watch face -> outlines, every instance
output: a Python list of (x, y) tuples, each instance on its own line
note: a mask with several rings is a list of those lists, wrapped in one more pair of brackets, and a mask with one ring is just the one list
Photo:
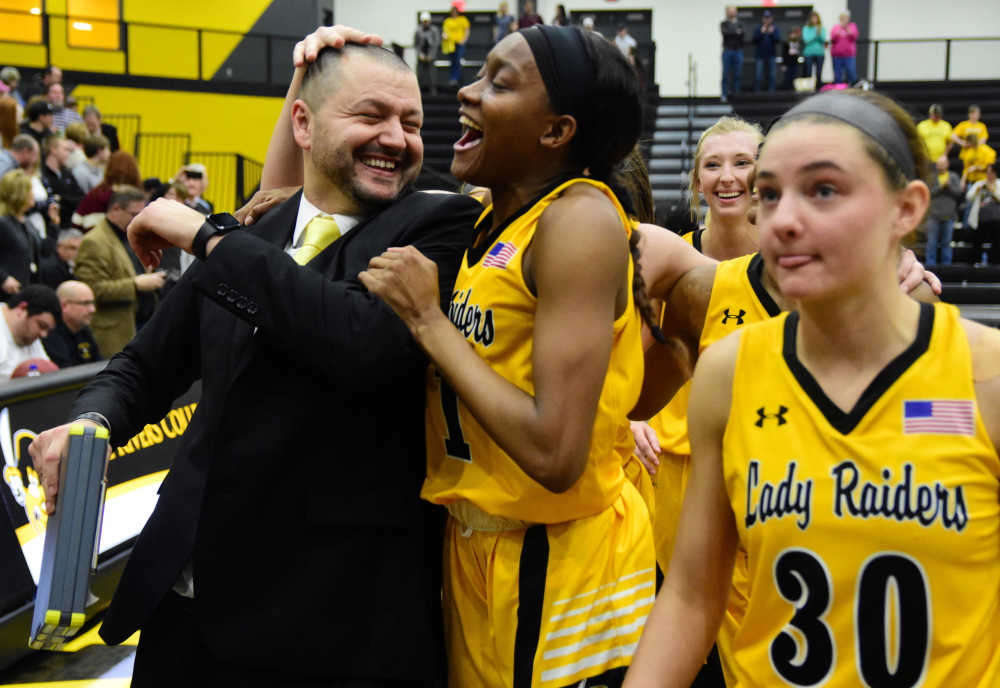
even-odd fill
[(217, 213), (210, 215), (207, 219), (222, 231), (228, 231), (241, 227), (240, 223), (230, 213)]

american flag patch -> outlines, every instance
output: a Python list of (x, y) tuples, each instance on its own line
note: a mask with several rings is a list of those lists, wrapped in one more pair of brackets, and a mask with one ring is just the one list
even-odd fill
[(974, 404), (972, 400), (908, 400), (904, 402), (903, 417), (903, 434), (935, 434), (975, 436), (975, 426)]
[(497, 242), (490, 250), (483, 261), (483, 267), (493, 267), (505, 269), (510, 260), (514, 257), (518, 249), (512, 242)]

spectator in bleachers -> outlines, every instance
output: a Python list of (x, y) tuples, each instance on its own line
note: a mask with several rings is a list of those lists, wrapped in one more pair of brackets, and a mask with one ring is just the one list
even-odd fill
[(19, 70), (15, 67), (11, 66), (0, 68), (0, 82), (3, 82), (8, 88), (9, 95), (14, 98), (20, 108), (23, 110), (25, 106), (25, 100), (19, 89), (21, 77)]
[(33, 137), (41, 148), (45, 137), (53, 133), (52, 126), (54, 112), (50, 103), (42, 97), (29, 101), (27, 109), (27, 121), (21, 124), (20, 131)]
[(951, 243), (954, 225), (958, 218), (957, 210), (959, 201), (963, 198), (963, 188), (958, 175), (950, 170), (947, 157), (943, 156), (936, 160), (936, 171), (928, 182), (931, 194), (931, 198), (927, 222), (927, 242), (925, 256), (925, 264), (929, 267), (939, 264), (950, 265), (952, 261)]
[(64, 282), (73, 278), (73, 273), (76, 257), (83, 235), (78, 229), (64, 229), (59, 232), (54, 253), (49, 256), (41, 258), (39, 269), (39, 277), (38, 281), (55, 289)]
[(49, 358), (61, 368), (65, 368), (101, 360), (100, 350), (89, 325), (96, 310), (96, 302), (92, 290), (84, 283), (73, 280), (62, 282), (55, 291), (61, 307), (61, 319), (45, 338), (43, 344)]
[(142, 180), (141, 188), (142, 188), (146, 195), (147, 203), (151, 201), (156, 194), (165, 184), (157, 177), (149, 177)]
[(141, 185), (141, 178), (135, 157), (126, 151), (113, 152), (109, 158), (105, 171), (104, 179), (86, 195), (79, 205), (73, 219), (73, 225), (82, 228), (85, 232), (98, 224), (106, 212), (114, 187), (123, 185), (137, 187)]
[(85, 107), (83, 115), (83, 120), (91, 134), (102, 134), (108, 139), (112, 153), (118, 151), (120, 147), (117, 129), (114, 125), (102, 122), (100, 110), (92, 104)]
[(207, 168), (204, 164), (195, 162), (185, 165), (181, 170), (178, 176), (182, 181), (187, 191), (189, 198), (184, 202), (191, 207), (205, 215), (211, 215), (214, 211), (213, 204), (203, 197), (208, 184)]
[(64, 134), (66, 138), (72, 145), (72, 151), (67, 161), (66, 166), (71, 170), (87, 159), (83, 149), (83, 144), (89, 133), (84, 123), (80, 122), (74, 122), (67, 126)]
[(25, 223), (25, 215), (34, 204), (30, 178), (24, 170), (17, 169), (7, 172), (0, 180), (0, 287), (5, 295), (17, 293), (21, 287), (37, 281), (40, 241)]
[(156, 304), (155, 291), (163, 286), (165, 278), (163, 272), (147, 273), (128, 244), (125, 229), (129, 223), (145, 206), (145, 194), (140, 188), (121, 187), (111, 196), (105, 218), (82, 239), (78, 252), (75, 269), (76, 278), (86, 283), (94, 292), (98, 308), (93, 320), (94, 334), (103, 355), (109, 357), (120, 351), (137, 332), (137, 322), (143, 323), (151, 316)]
[(430, 12), (424, 10), (420, 15), (420, 22), (415, 30), (413, 42), (417, 55), (417, 77), (421, 91), (436, 94), (434, 62), (440, 43), (440, 32), (431, 22)]
[(451, 64), (449, 75), (449, 85), (460, 86), (461, 77), (462, 61), (470, 31), (470, 24), (468, 18), (464, 16), (464, 0), (452, 0), (450, 14), (443, 22), (441, 52), (449, 57)]
[(595, 31), (595, 24), (593, 16), (588, 15), (582, 18), (581, 26), (584, 30), (589, 31), (596, 33), (600, 33)]
[(722, 63), (722, 77), (721, 100), (726, 102), (730, 94), (740, 92), (743, 61), (744, 30), (737, 17), (737, 8), (731, 5), (726, 7), (726, 19), (719, 24), (723, 42)]
[(493, 39), (494, 45), (510, 33), (512, 24), (516, 22), (515, 17), (508, 11), (508, 3), (504, 1), (500, 3), (494, 19), (493, 28)]
[(66, 165), (72, 151), (72, 143), (64, 136), (60, 134), (54, 134), (44, 139), (43, 148), (44, 164), (41, 169), (42, 181), (48, 192), (50, 199), (58, 197), (60, 205), (60, 221), (59, 226), (65, 228), (72, 226), (72, 217), (85, 194), (71, 172)]
[(52, 106), (54, 114), (52, 128), (58, 132), (64, 132), (68, 125), (75, 122), (82, 122), (82, 118), (76, 110), (66, 106), (64, 89), (61, 83), (51, 83), (46, 93), (46, 97), (48, 101)]
[(518, 29), (530, 28), (532, 26), (539, 24), (544, 24), (543, 18), (536, 12), (532, 0), (526, 0), (523, 5), (523, 11), (518, 20)]
[(806, 25), (802, 28), (802, 37), (804, 45), (803, 52), (806, 62), (804, 77), (814, 76), (817, 90), (822, 83), (822, 70), (825, 59), (825, 53), (827, 45), (826, 33), (821, 21), (821, 17), (818, 12), (812, 11)]
[(12, 169), (29, 169), (36, 165), (39, 159), (39, 146), (33, 137), (25, 134), (17, 134), (8, 149), (0, 150), (0, 177)]
[(996, 160), (996, 151), (991, 147), (980, 141), (975, 133), (971, 133), (966, 136), (966, 146), (960, 151), (959, 156), (963, 162), (963, 181), (967, 184), (973, 184), (986, 178), (986, 171)]
[(25, 85), (23, 94), (26, 101), (30, 101), (34, 97), (39, 95), (43, 96), (47, 93), (49, 86), (53, 83), (62, 83), (62, 71), (58, 66), (50, 65), (43, 69), (41, 73), (36, 73), (31, 82)]
[(13, 139), (19, 134), (18, 125), (18, 106), (16, 101), (8, 95), (2, 95), (0, 98), (0, 150), (8, 149), (12, 145)]
[(850, 21), (850, 10), (844, 10), (839, 16), (839, 23), (831, 29), (830, 37), (831, 45), (830, 52), (833, 63), (834, 77), (834, 82), (852, 84), (857, 81), (856, 66), (856, 44), (859, 33), (857, 25)]
[(985, 172), (985, 178), (971, 185), (966, 196), (969, 205), (966, 224), (976, 231), (977, 256), (981, 251), (983, 243), (991, 243), (989, 259), (983, 252), (983, 265), (1000, 263), (1000, 184), (997, 179), (995, 164), (989, 164)]
[(784, 70), (783, 89), (789, 90), (793, 88), (794, 79), (798, 77), (799, 71), (799, 63), (802, 54), (803, 46), (801, 31), (798, 27), (793, 27), (789, 32), (788, 40), (784, 42), (783, 47), (782, 59)]
[(564, 4), (557, 4), (555, 16), (553, 17), (552, 24), (558, 26), (570, 26), (569, 21)]
[(83, 144), (84, 161), (72, 168), (72, 172), (84, 193), (88, 193), (100, 183), (104, 176), (106, 166), (111, 154), (109, 140), (102, 135), (88, 134)]
[(54, 247), (58, 233), (61, 219), (59, 199), (50, 197), (50, 193), (44, 182), (40, 170), (44, 162), (40, 159), (25, 169), (31, 179), (32, 195), (36, 204), (26, 213), (25, 223), (41, 243), (40, 255), (49, 255)]
[(32, 359), (50, 360), (40, 340), (46, 337), (60, 320), (61, 307), (54, 291), (45, 285), (34, 284), (25, 286), (8, 301), (12, 305), (0, 304), (0, 312), (3, 316), (0, 320), (0, 378), (10, 378), (11, 374), (20, 363)]
[(947, 156), (952, 146), (950, 139), (952, 134), (952, 127), (948, 122), (942, 119), (942, 107), (938, 104), (932, 104), (929, 108), (928, 113), (929, 117), (918, 124), (917, 129), (918, 134), (923, 141), (928, 152), (929, 158), (932, 162), (943, 156)]
[(971, 133), (975, 133), (980, 143), (986, 143), (988, 139), (988, 130), (985, 124), (980, 120), (981, 114), (979, 105), (970, 105), (968, 109), (968, 119), (961, 122), (954, 127), (951, 137), (951, 141), (958, 144), (964, 149), (967, 145), (966, 137)]
[(776, 91), (776, 49), (781, 40), (780, 30), (774, 23), (772, 14), (770, 10), (764, 10), (761, 25), (755, 30), (753, 41), (756, 47), (755, 58), (756, 65), (754, 91), (758, 92), (763, 90), (764, 76), (766, 71), (768, 79), (768, 91)]
[(637, 41), (628, 33), (628, 27), (624, 24), (620, 24), (614, 40), (615, 44), (633, 67), (635, 64), (635, 58), (633, 53), (637, 46)]

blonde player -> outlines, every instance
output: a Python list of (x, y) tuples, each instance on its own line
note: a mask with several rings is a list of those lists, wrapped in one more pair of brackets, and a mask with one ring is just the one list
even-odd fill
[(715, 636), (726, 602), (736, 547), (747, 551), (750, 596), (732, 651), (738, 685), (993, 686), (1000, 680), (1000, 467), (994, 445), (1000, 434), (1000, 334), (959, 318), (953, 306), (916, 304), (894, 286), (899, 241), (919, 224), (927, 208), (926, 157), (911, 120), (892, 101), (868, 92), (817, 95), (790, 111), (769, 135), (759, 158), (761, 252), (782, 293), (799, 301), (800, 311), (748, 327), (708, 349), (696, 368), (689, 411), (693, 470), (672, 569), (648, 623), (627, 686), (687, 686)]
[[(757, 252), (757, 230), (747, 217), (752, 201), (752, 178), (758, 146), (763, 137), (759, 127), (736, 117), (724, 117), (703, 132), (696, 147), (689, 189), (692, 217), (698, 217), (701, 196), (709, 208), (708, 225), (683, 235), (685, 240), (706, 256), (718, 260), (747, 256)], [(683, 495), (690, 468), (686, 415), (690, 384), (686, 383), (663, 409), (648, 421), (648, 428), (634, 424), (638, 449), (652, 469), (655, 499), (654, 539), (658, 565), (666, 574), (673, 548)], [(748, 294), (751, 298), (740, 298), (720, 307), (719, 313), (700, 317), (704, 327), (697, 327), (693, 350), (698, 351), (703, 329), (705, 336), (717, 338), (736, 327), (777, 313), (768, 311), (770, 303), (764, 303)], [(675, 319), (679, 309), (671, 307), (663, 316)], [(650, 450), (654, 441), (658, 451)]]

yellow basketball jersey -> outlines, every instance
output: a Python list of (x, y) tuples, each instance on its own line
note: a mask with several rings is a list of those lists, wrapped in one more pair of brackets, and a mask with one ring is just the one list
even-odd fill
[[(767, 319), (780, 313), (780, 309), (764, 288), (762, 280), (763, 261), (759, 252), (718, 263), (714, 279), (708, 308), (699, 343), (699, 352), (743, 325)], [(691, 382), (685, 382), (664, 409), (648, 422), (656, 430), (662, 451), (682, 455), (690, 455), (690, 448), (687, 433), (686, 415)]]
[(996, 687), (1000, 682), (1000, 464), (977, 409), (968, 340), (954, 306), (922, 304), (919, 329), (913, 343), (877, 376), (851, 411), (846, 413), (830, 401), (796, 355), (796, 312), (748, 327), (743, 333), (734, 371), (730, 414), (723, 439), (724, 477), (741, 543), (748, 555), (751, 597), (732, 648), (739, 686), (929, 686)]
[[(427, 477), (421, 494), (425, 499), (442, 505), (463, 499), (496, 516), (536, 523), (559, 523), (595, 514), (609, 506), (620, 493), (624, 478), (623, 465), (635, 446), (627, 417), (638, 398), (643, 370), (639, 315), (630, 291), (626, 311), (614, 322), (612, 352), (595, 419), (586, 469), (573, 487), (560, 495), (549, 491), (526, 474), (483, 429), (457, 396), (430, 368), (428, 376), (427, 417)], [(541, 214), (571, 184), (589, 184), (603, 191), (618, 211), (626, 235), (632, 229), (627, 217), (607, 185), (580, 177), (561, 184), (511, 220), (479, 261), (470, 266), (468, 253), (464, 256), (449, 308), (449, 316), (483, 360), (499, 374), (526, 393), (533, 394), (532, 350), (534, 321), (537, 299), (526, 286), (521, 261), (532, 240)], [(630, 285), (634, 268), (629, 260), (628, 277)], [(480, 218), (481, 223), (493, 209), (488, 207)]]
[(698, 229), (681, 235), (684, 240), (700, 252), (702, 252), (701, 243), (701, 238), (705, 228), (701, 227)]

